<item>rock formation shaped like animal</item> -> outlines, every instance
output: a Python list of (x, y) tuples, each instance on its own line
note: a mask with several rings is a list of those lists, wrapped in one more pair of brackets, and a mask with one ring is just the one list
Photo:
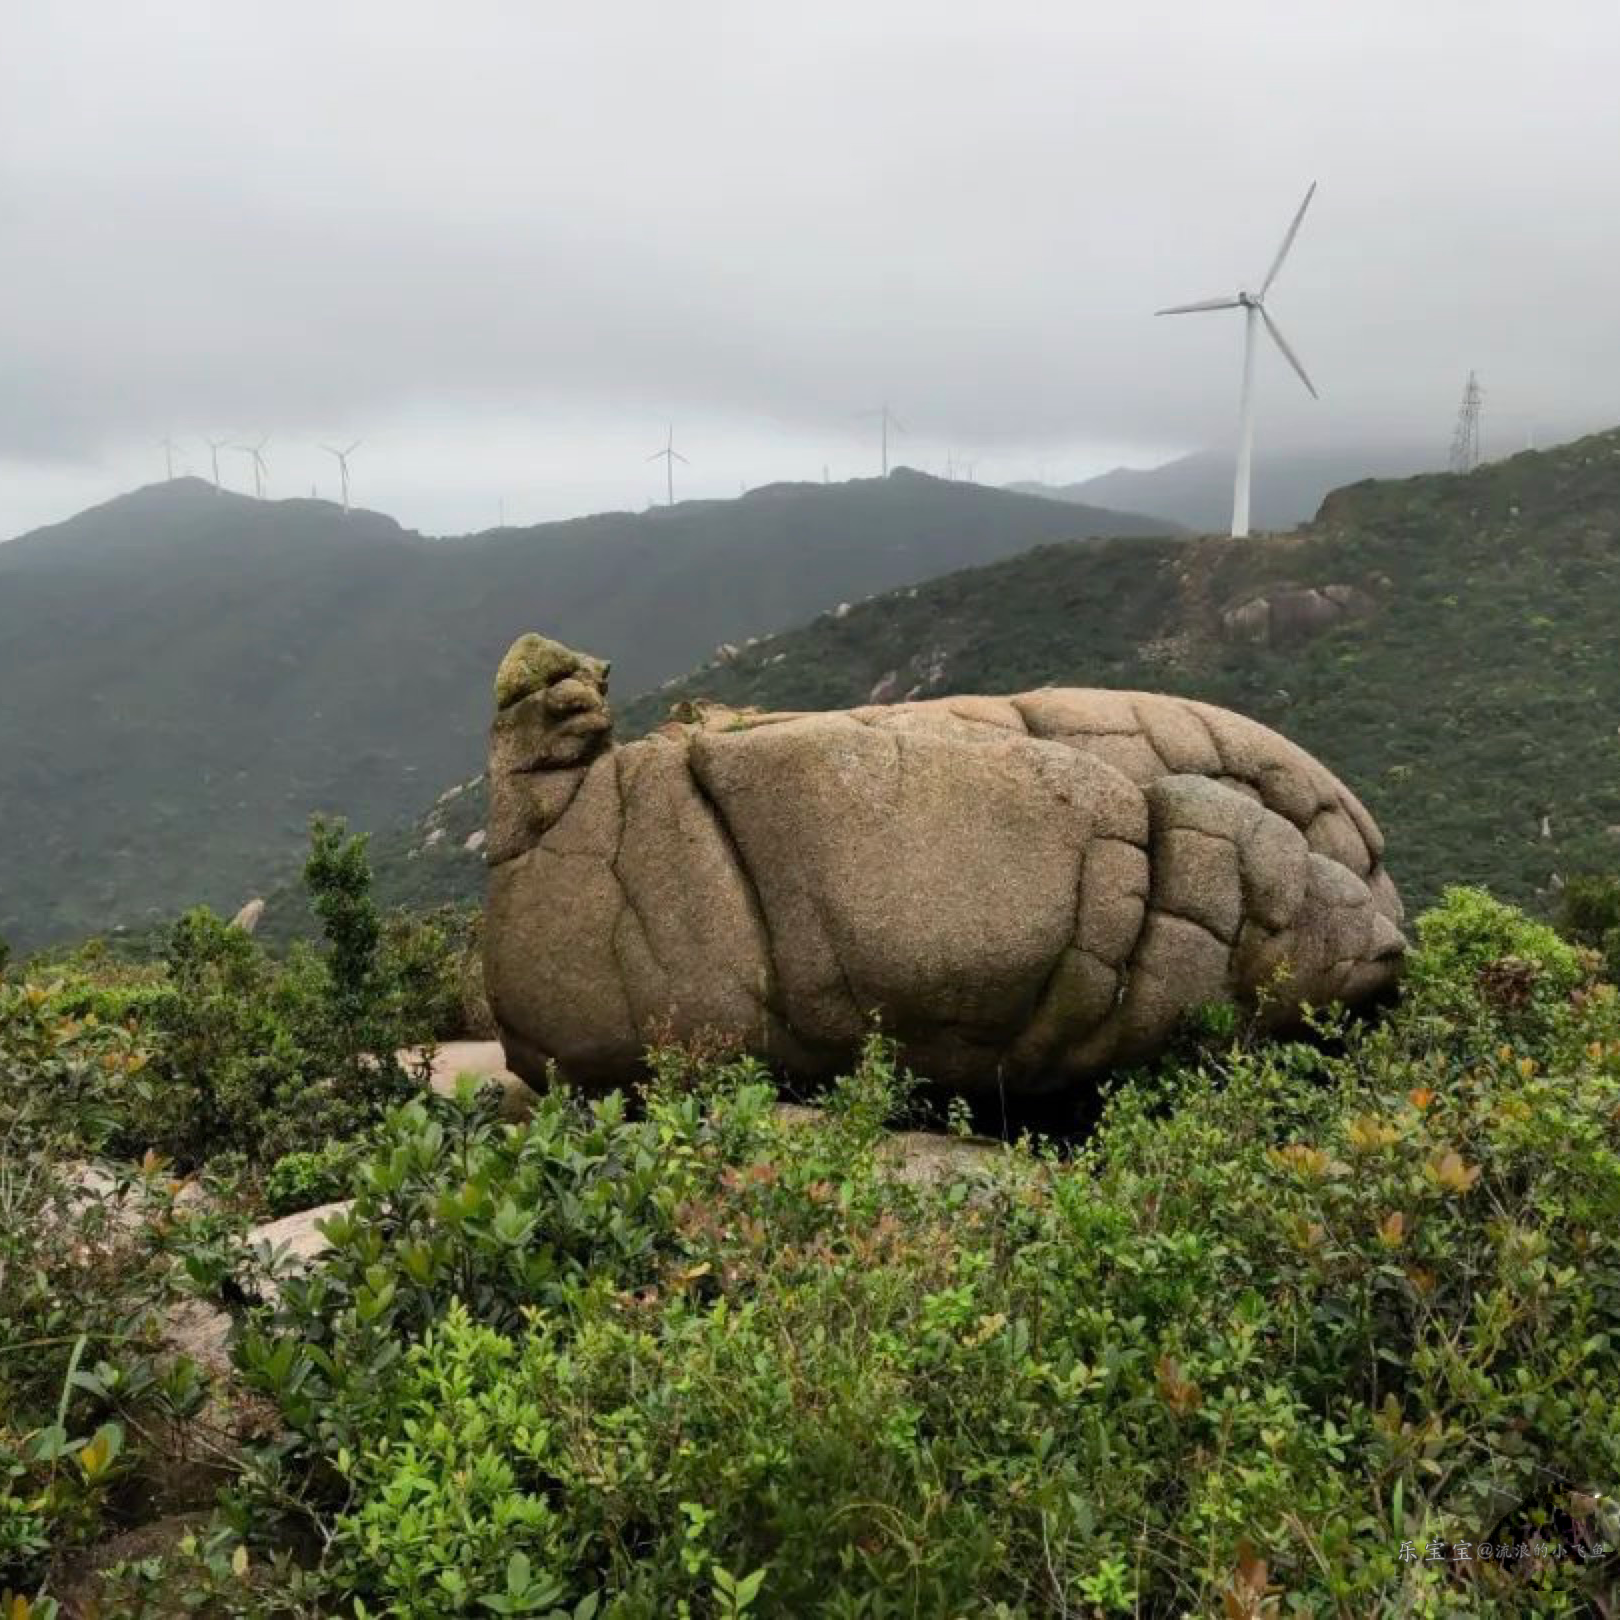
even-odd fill
[(599, 1087), (634, 1081), (650, 1043), (717, 1032), (800, 1078), (823, 1077), (849, 1063), (876, 1014), (916, 1072), (965, 1093), (1029, 1098), (1077, 1089), (1098, 1072), (1152, 1056), (1188, 1014), (1215, 1000), (1258, 1001), (1273, 1023), (1297, 1016), (1301, 1003), (1360, 1002), (1392, 984), (1403, 948), (1400, 899), (1384, 868), (1381, 832), (1355, 796), (1314, 758), (1271, 730), (1226, 710), (1175, 697), (1106, 690), (1044, 689), (1011, 697), (962, 697), (822, 713), (758, 713), (690, 706), (648, 738), (615, 746), (606, 698), (608, 665), (533, 634), (516, 642), (499, 669), (491, 743), (486, 976), (491, 1004), (512, 1069), (539, 1084), (551, 1059), (575, 1083)]

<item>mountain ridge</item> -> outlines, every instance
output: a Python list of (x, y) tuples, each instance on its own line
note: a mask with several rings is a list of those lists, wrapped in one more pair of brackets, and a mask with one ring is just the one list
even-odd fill
[(152, 485), (0, 546), (0, 827), (0, 934), (20, 948), (147, 921), (198, 900), (229, 910), (297, 857), (311, 811), (342, 813), (363, 826), (389, 825), (411, 815), (434, 783), (471, 773), (481, 760), (489, 675), (512, 638), (538, 619), (574, 639), (615, 645), (624, 687), (648, 688), (691, 667), (719, 643), (780, 629), (838, 602), (1054, 539), (1154, 532), (1155, 521), (898, 472), (886, 480), (775, 486), (748, 497), (431, 539), (378, 514), (317, 500), (258, 501), (191, 479)]
[[(1177, 526), (1201, 533), (1219, 533), (1228, 530), (1232, 503), (1233, 460), (1231, 451), (1201, 450), (1146, 469), (1119, 466), (1091, 478), (1061, 485), (1025, 480), (1003, 486), (1015, 492), (1084, 504), (1121, 505), (1161, 517)], [(1350, 445), (1288, 450), (1262, 448), (1256, 451), (1253, 484), (1253, 519), (1256, 529), (1285, 530), (1312, 520), (1330, 491), (1372, 478), (1385, 479), (1441, 471), (1445, 461), (1444, 446), (1431, 453), (1404, 446)]]
[[(1362, 482), (1331, 492), (1308, 529), (1238, 541), (1220, 535), (1050, 546), (877, 596), (840, 616), (827, 614), (621, 705), (616, 733), (627, 740), (659, 722), (677, 702), (709, 701), (767, 709), (832, 708), (902, 697), (1014, 692), (1048, 684), (1170, 691), (1238, 709), (1294, 738), (1342, 777), (1378, 817), (1389, 840), (1389, 865), (1411, 908), (1430, 902), (1446, 883), (1478, 883), (1517, 903), (1546, 907), (1563, 877), (1620, 867), (1620, 666), (1613, 625), (1620, 620), (1620, 429), (1484, 465), (1472, 473)], [(420, 903), (475, 898), (483, 882), (475, 836), (483, 821), (481, 783), (462, 781), (413, 824), (380, 834), (374, 852), (383, 896)], [(610, 644), (580, 649), (611, 658)]]

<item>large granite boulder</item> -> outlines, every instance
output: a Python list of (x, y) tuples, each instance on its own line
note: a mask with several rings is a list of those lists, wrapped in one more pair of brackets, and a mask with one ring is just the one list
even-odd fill
[(1189, 1012), (1215, 999), (1255, 1001), (1275, 1023), (1297, 1016), (1301, 1003), (1360, 1002), (1392, 984), (1403, 948), (1400, 899), (1382, 864), (1383, 837), (1356, 797), (1314, 758), (1264, 726), (1200, 702), (1133, 692), (1049, 688), (1008, 698), (962, 697), (828, 713), (764, 714), (690, 705), (652, 736), (616, 747), (606, 702), (607, 665), (535, 635), (519, 640), (501, 666), (491, 744), (486, 978), (491, 1004), (512, 1069), (538, 1083), (551, 1059), (574, 1082), (597, 1087), (633, 1081), (649, 1043), (717, 1031), (805, 1079), (847, 1066), (876, 1014), (918, 1073), (966, 1092), (1034, 1097), (1154, 1053)]

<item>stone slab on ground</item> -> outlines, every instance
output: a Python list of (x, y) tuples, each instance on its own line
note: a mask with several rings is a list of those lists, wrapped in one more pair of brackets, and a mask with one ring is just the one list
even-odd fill
[[(442, 1095), (453, 1094), (458, 1075), (470, 1073), (499, 1084), (502, 1091), (501, 1119), (519, 1123), (532, 1113), (537, 1094), (508, 1067), (504, 1051), (498, 1040), (444, 1042), (434, 1049), (429, 1072), (429, 1082), (433, 1090)], [(398, 1053), (399, 1060), (410, 1068), (421, 1062), (426, 1049), (409, 1049)]]

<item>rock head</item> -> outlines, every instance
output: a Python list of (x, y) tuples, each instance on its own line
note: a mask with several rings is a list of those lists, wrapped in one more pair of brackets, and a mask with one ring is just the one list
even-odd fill
[(551, 1060), (575, 1083), (604, 1087), (638, 1080), (649, 1044), (716, 1033), (801, 1079), (820, 1079), (849, 1064), (876, 1016), (917, 1073), (966, 1093), (1030, 1098), (1084, 1087), (1106, 1069), (1151, 1058), (1190, 1013), (1215, 1000), (1256, 1003), (1274, 1025), (1297, 1017), (1303, 1004), (1365, 1001), (1394, 982), (1403, 949), (1401, 903), (1383, 864), (1383, 837), (1356, 797), (1313, 757), (1266, 727), (1209, 704), (1145, 693), (1049, 688), (1012, 697), (962, 697), (805, 715), (690, 706), (648, 738), (613, 745), (604, 664), (533, 635), (503, 660), (491, 739), (486, 984), (511, 1067), (537, 1084)]

